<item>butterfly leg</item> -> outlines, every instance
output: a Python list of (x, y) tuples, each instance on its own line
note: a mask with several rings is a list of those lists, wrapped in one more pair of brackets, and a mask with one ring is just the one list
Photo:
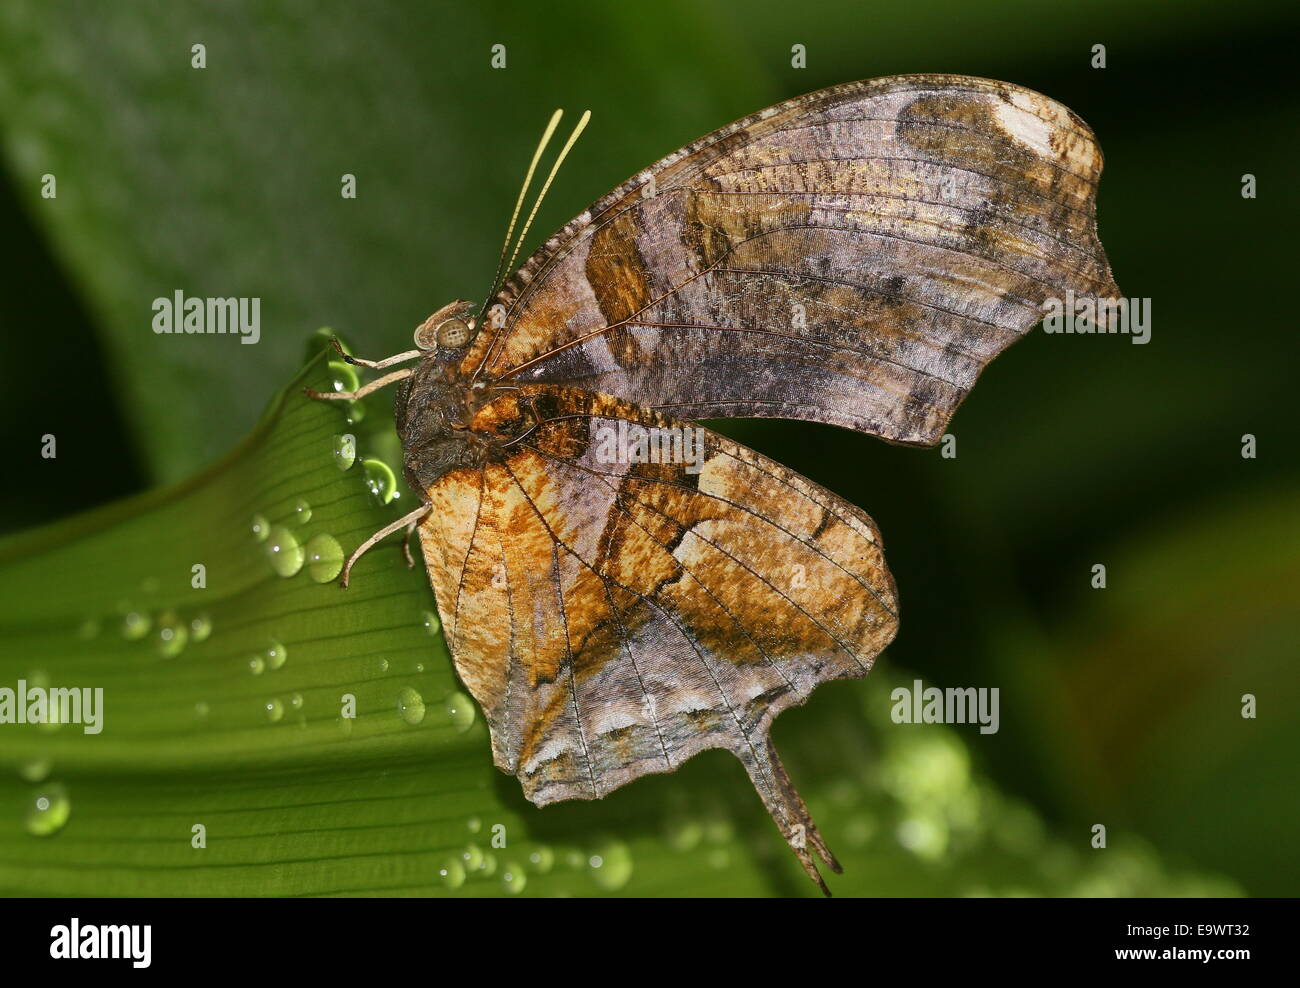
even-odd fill
[(340, 342), (337, 338), (332, 338), (331, 342), (340, 357), (347, 363), (372, 369), (383, 369), (393, 365), (411, 360), (424, 355), (425, 351), (417, 349), (404, 352), (377, 361), (373, 361), (351, 355), (344, 351)]
[(418, 524), (431, 510), (431, 504), (426, 503), (393, 522), (372, 535), (351, 554), (344, 565), (341, 578), (342, 588), (348, 588), (351, 569), (363, 554), (380, 541), (403, 527), (407, 529), (403, 544), (408, 561), (413, 565), (410, 555), (408, 542), (410, 534)]
[(410, 546), (411, 535), (416, 531), (420, 518), (412, 521), (407, 525), (402, 544), (403, 552), (408, 568), (413, 568), (415, 563)]
[(828, 898), (831, 893), (821, 876), (808, 849), (812, 848), (835, 873), (842, 873), (842, 867), (830, 851), (812, 819), (806, 806), (794, 787), (777, 754), (765, 738), (755, 737), (750, 739), (752, 750), (748, 745), (737, 752), (766, 808), (808, 875)]
[(306, 395), (311, 398), (322, 400), (349, 400), (361, 398), (381, 388), (410, 376), (414, 371), (410, 368), (405, 368), (385, 375), (373, 381), (354, 391), (328, 392), (321, 392), (308, 388), (304, 389)]

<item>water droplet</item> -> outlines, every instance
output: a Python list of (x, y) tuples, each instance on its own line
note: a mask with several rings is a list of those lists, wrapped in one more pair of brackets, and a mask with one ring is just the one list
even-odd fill
[(485, 857), (481, 849), (476, 844), (468, 844), (462, 852), (461, 856), (464, 866), (467, 871), (477, 871), (483, 869)]
[(130, 611), (124, 615), (122, 625), (122, 635), (128, 640), (134, 641), (139, 640), (147, 634), (151, 626), (151, 620), (147, 615), (138, 611)]
[(313, 513), (310, 504), (304, 499), (299, 498), (295, 503), (293, 518), (296, 524), (302, 525), (310, 521)]
[(156, 634), (156, 651), (162, 658), (174, 658), (183, 651), (188, 641), (188, 627), (174, 613), (168, 612), (160, 617), (159, 624)]
[(393, 498), (396, 487), (396, 479), (392, 470), (386, 463), (381, 460), (370, 458), (363, 461), (363, 470), (366, 483), (372, 494), (383, 504), (389, 503)]
[(341, 471), (348, 471), (356, 461), (356, 438), (351, 434), (344, 434), (335, 437), (333, 447), (333, 454), (336, 464)]
[(52, 784), (37, 790), (32, 795), (25, 814), (25, 828), (35, 836), (48, 836), (58, 832), (66, 823), (70, 814), (70, 801), (64, 786), (57, 784)]
[(352, 392), (359, 389), (359, 381), (356, 374), (351, 365), (339, 360), (328, 361), (327, 365), (330, 376), (330, 384), (334, 392)]
[(426, 630), (431, 636), (439, 633), (441, 626), (438, 616), (432, 612), (426, 611), (423, 615), (423, 623)]
[(425, 716), (425, 705), (423, 699), (418, 692), (409, 687), (404, 687), (398, 694), (397, 708), (400, 715), (407, 724), (414, 726), (420, 724)]
[(301, 693), (296, 693), (296, 692), (290, 695), (289, 702), (290, 706), (296, 711), (301, 710), (304, 704), (304, 699)]
[(501, 877), (503, 886), (511, 894), (518, 894), (524, 891), (527, 884), (527, 878), (523, 867), (518, 861), (509, 861), (504, 864)]
[(295, 535), (283, 526), (275, 526), (271, 531), (265, 547), (268, 558), (274, 571), (283, 578), (291, 577), (301, 570), (304, 560), (304, 552)]
[(52, 761), (47, 758), (42, 759), (31, 759), (24, 762), (19, 766), (18, 772), (21, 778), (30, 783), (38, 783), (47, 779), (52, 769)]
[(620, 841), (613, 840), (603, 843), (590, 857), (588, 862), (593, 880), (599, 887), (608, 891), (617, 891), (626, 886), (632, 874), (633, 864), (630, 850)]
[(201, 614), (192, 618), (189, 625), (189, 632), (190, 640), (196, 643), (204, 641), (210, 636), (212, 629), (212, 623), (210, 618), (205, 614)]
[(385, 658), (381, 658), (377, 664), (377, 669), (380, 674), (386, 673), (390, 667), (389, 661)]
[(253, 675), (259, 675), (263, 673), (265, 669), (265, 661), (261, 656), (253, 655), (248, 659), (248, 668)]
[(265, 660), (268, 668), (273, 669), (278, 669), (284, 666), (287, 660), (287, 649), (278, 641), (272, 640), (264, 651)]
[(467, 820), (467, 827), (471, 833), (480, 833), (482, 826), (482, 820), (478, 817), (472, 817)]
[(464, 884), (466, 876), (465, 869), (461, 861), (452, 856), (444, 860), (437, 873), (443, 885), (450, 888), (458, 888)]
[(209, 703), (202, 701), (196, 703), (194, 708), (196, 716), (201, 719), (206, 719), (210, 713)]
[(269, 720), (274, 723), (279, 721), (283, 718), (284, 712), (284, 707), (281, 701), (277, 699), (271, 699), (265, 703), (264, 708), (266, 714)]
[(351, 425), (356, 424), (364, 420), (366, 412), (366, 407), (362, 401), (350, 399), (342, 402), (345, 409), (347, 423)]
[(250, 524), (250, 530), (255, 540), (259, 542), (265, 541), (270, 531), (270, 525), (264, 516), (260, 514), (255, 514), (252, 518)]
[(83, 641), (88, 641), (93, 639), (99, 635), (100, 631), (100, 622), (94, 618), (88, 618), (79, 626), (77, 634), (78, 638)]
[(555, 855), (551, 848), (544, 845), (540, 845), (533, 848), (528, 855), (528, 866), (540, 874), (546, 874), (554, 867)]
[(313, 537), (306, 545), (306, 553), (308, 574), (315, 582), (324, 583), (334, 580), (341, 572), (344, 560), (344, 554), (339, 542), (331, 535), (322, 533)]
[(469, 697), (459, 691), (455, 691), (447, 697), (444, 703), (444, 709), (452, 725), (458, 733), (463, 733), (469, 730), (475, 719), (475, 708)]

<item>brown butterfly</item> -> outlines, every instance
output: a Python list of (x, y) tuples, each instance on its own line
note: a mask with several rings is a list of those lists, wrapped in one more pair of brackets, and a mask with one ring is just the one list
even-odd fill
[[(688, 421), (708, 417), (773, 417), (830, 423), (908, 445), (933, 445), (987, 362), (1036, 324), (1049, 297), (1118, 294), (1095, 231), (1095, 191), (1103, 159), (1090, 129), (1066, 107), (1015, 85), (961, 76), (913, 75), (845, 84), (790, 100), (733, 123), (664, 158), (597, 201), (539, 248), (475, 317), (469, 302), (453, 301), (416, 329), (417, 349), (362, 366), (381, 368), (420, 359), (354, 392), (312, 395), (348, 399), (401, 379), (395, 407), (407, 481), (427, 502), (359, 547), (344, 570), (381, 537), (416, 525), (457, 672), (485, 712), (496, 766), (517, 777), (533, 803), (599, 798), (644, 774), (671, 771), (700, 750), (725, 747), (741, 760), (765, 806), (813, 881), (826, 891), (808, 848), (840, 871), (769, 741), (771, 720), (828, 679), (862, 677), (897, 632), (898, 601), (876, 526), (864, 512), (766, 457)], [(557, 120), (557, 113), (534, 157), (515, 216)], [(542, 195), (586, 121), (585, 115), (549, 174)]]

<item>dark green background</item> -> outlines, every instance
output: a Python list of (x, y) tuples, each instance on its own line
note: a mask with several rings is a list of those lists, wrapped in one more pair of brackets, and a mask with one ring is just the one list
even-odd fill
[[(1297, 326), (1285, 294), (1295, 278), (1296, 5), (1285, 2), (763, 3), (475, 4), (458, 10), (427, 3), (12, 3), (0, 10), (0, 216), (8, 257), (0, 273), (0, 364), (8, 369), (0, 431), (11, 462), (0, 497), (0, 526), (15, 531), (194, 473), (246, 435), (273, 392), (298, 369), (309, 330), (331, 324), (368, 357), (407, 347), (411, 328), (442, 302), (485, 292), (521, 174), (551, 108), (592, 109), (593, 119), (537, 219), (534, 244), (608, 188), (674, 148), (761, 106), (829, 84), (902, 72), (961, 72), (1013, 81), (1062, 100), (1092, 125), (1106, 154), (1098, 228), (1123, 292), (1153, 299), (1153, 342), (1035, 334), (995, 362), (955, 419), (956, 460), (828, 428), (790, 423), (734, 423), (727, 430), (869, 510), (882, 528), (903, 601), (903, 631), (883, 661), (936, 685), (1001, 686), (1003, 730), (992, 739), (969, 735), (975, 758), (1062, 828), (1095, 818), (1136, 831), (1171, 861), (1230, 876), (1251, 894), (1295, 895), (1300, 615), (1300, 485), (1293, 437)], [(150, 301), (180, 288), (192, 295), (261, 296), (263, 342), (157, 337), (149, 331)], [(59, 435), (59, 459), (39, 460), (39, 435)], [(358, 199), (339, 198), (340, 174), (357, 175)], [(57, 175), (58, 199), (39, 197), (40, 175)], [(1108, 589), (1089, 588), (1090, 566), (1107, 565)], [(1240, 718), (1240, 697), (1258, 696), (1259, 719)], [(489, 68), (492, 44), (508, 46), (508, 68)], [(207, 69), (190, 68), (192, 43), (207, 45)], [(1258, 176), (1258, 199), (1240, 197), (1242, 174)], [(1258, 459), (1239, 455), (1244, 433), (1258, 437)], [(1107, 68), (1090, 68), (1091, 46), (1107, 45)], [(807, 45), (807, 69), (789, 66), (794, 43)]]

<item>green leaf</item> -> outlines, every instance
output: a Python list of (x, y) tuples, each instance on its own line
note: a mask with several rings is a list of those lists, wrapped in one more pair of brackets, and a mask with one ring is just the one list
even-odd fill
[[(376, 405), (311, 402), (301, 389), (346, 383), (348, 368), (321, 355), (279, 395), (249, 439), (211, 470), (185, 483), (0, 543), (1, 689), (30, 685), (103, 689), (101, 732), (88, 734), (80, 724), (0, 725), (0, 893), (63, 895), (719, 895), (814, 894), (731, 755), (709, 751), (673, 775), (640, 780), (601, 801), (535, 809), (491, 763), (485, 726), (453, 674), (422, 569), (405, 567), (398, 539), (375, 548), (359, 562), (346, 592), (334, 581), (341, 555), (405, 509), (413, 497), (398, 483), (388, 504), (372, 490), (381, 464), (397, 462), (391, 421)], [(890, 722), (889, 671), (863, 682), (831, 685), (776, 726), (775, 738), (847, 872), (832, 884), (842, 894), (1128, 893), (1233, 892), (1218, 880), (1168, 874), (1144, 843), (1119, 834), (1106, 855), (1089, 854), (1086, 831), (1055, 840), (1032, 811), (998, 794), (976, 767), (958, 729), (929, 725), (902, 727)], [(332, 539), (340, 548), (316, 565), (311, 551)], [(355, 698), (356, 718), (341, 717), (349, 695)], [(196, 588), (195, 565), (204, 567), (206, 586)]]

